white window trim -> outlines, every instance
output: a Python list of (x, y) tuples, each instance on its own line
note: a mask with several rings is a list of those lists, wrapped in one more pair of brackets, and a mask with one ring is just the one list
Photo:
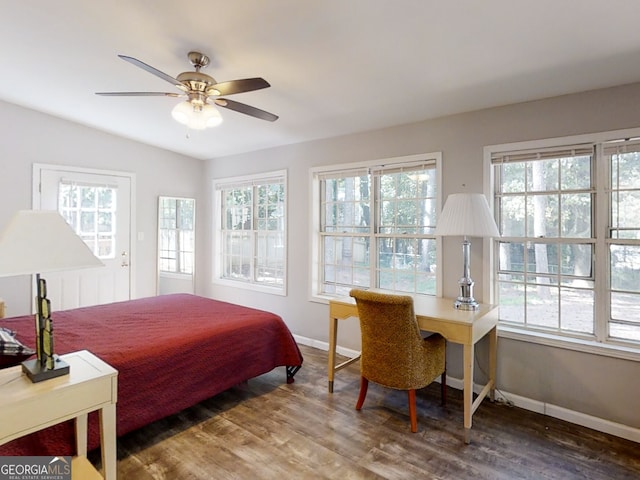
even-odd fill
[[(319, 275), (321, 251), (319, 226), (321, 207), (319, 186), (320, 182), (316, 180), (317, 176), (327, 172), (345, 170), (354, 170), (363, 168), (407, 164), (426, 160), (435, 161), (437, 175), (436, 179), (437, 189), (437, 212), (441, 212), (442, 204), (442, 152), (431, 152), (427, 153), (380, 159), (327, 165), (309, 168), (309, 203), (310, 208), (309, 215), (309, 232), (310, 256), (309, 301), (325, 304), (339, 296), (319, 293)], [(442, 268), (438, 268), (436, 272), (436, 296), (441, 298), (443, 278)], [(436, 259), (437, 265), (442, 265), (442, 237), (436, 237)]]
[[(536, 140), (492, 145), (484, 147), (483, 171), (485, 172), (483, 190), (493, 212), (494, 194), (493, 190), (494, 174), (491, 162), (492, 154), (496, 152), (519, 150), (537, 149), (586, 143), (602, 143), (623, 138), (629, 138), (640, 137), (640, 128), (626, 129)], [(500, 337), (598, 355), (640, 362), (640, 349), (614, 343), (605, 343), (539, 332), (525, 330), (499, 324), (498, 333)], [(483, 283), (487, 303), (495, 303), (494, 269), (495, 261), (493, 242), (485, 242), (483, 255), (487, 260), (484, 270)], [(600, 292), (596, 292), (596, 303), (601, 305)], [(602, 173), (600, 168), (597, 175)], [(600, 322), (596, 322), (596, 327)]]
[[(161, 270), (159, 266), (158, 267), (159, 275), (166, 278), (183, 279), (194, 277), (196, 268), (195, 253), (195, 243), (193, 249), (193, 265), (191, 273)], [(195, 241), (195, 223), (196, 207), (194, 198), (186, 197), (162, 197), (165, 198), (169, 198), (175, 200), (186, 200), (194, 202), (194, 217), (193, 221), (194, 243)], [(178, 228), (170, 229), (164, 229), (160, 228), (160, 217), (161, 213), (160, 208), (160, 202), (159, 200), (158, 213), (158, 233), (159, 235), (161, 230), (173, 230), (177, 232), (186, 231)], [(183, 251), (173, 250), (177, 254)], [(160, 249), (160, 245), (158, 245), (158, 249)], [(160, 243), (160, 238), (157, 242)], [(157, 254), (160, 255), (160, 250)], [(158, 265), (160, 262), (158, 258)]]
[[(288, 174), (287, 169), (282, 170), (232, 177), (213, 179), (212, 185), (213, 189), (213, 213), (212, 236), (213, 241), (212, 250), (212, 283), (229, 287), (282, 296), (287, 296), (288, 273), (288, 248), (289, 242), (288, 231), (289, 201)], [(220, 225), (222, 220), (221, 213), (221, 194), (219, 186), (256, 181), (265, 181), (271, 179), (284, 179), (285, 195), (285, 228), (284, 237), (286, 242), (284, 256), (284, 272), (283, 285), (279, 287), (269, 286), (252, 283), (230, 280), (222, 278), (221, 245), (222, 246)]]

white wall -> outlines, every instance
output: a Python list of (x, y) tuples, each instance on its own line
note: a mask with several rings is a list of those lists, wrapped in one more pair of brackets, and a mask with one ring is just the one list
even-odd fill
[[(32, 163), (42, 163), (131, 172), (136, 174), (136, 195), (133, 205), (136, 222), (134, 234), (135, 256), (130, 259), (135, 270), (135, 293), (137, 297), (156, 295), (157, 207), (159, 195), (181, 196), (197, 198), (202, 195), (203, 182), (201, 176), (204, 166), (202, 161), (183, 156), (128, 140), (11, 104), (0, 102), (0, 229), (4, 226), (17, 210), (32, 208)], [(30, 276), (9, 278), (0, 278), (0, 295), (6, 302), (7, 315), (12, 316), (30, 313), (32, 301), (31, 297)], [(143, 240), (137, 240), (138, 231), (144, 236)]]
[(161, 295), (176, 293), (195, 293), (194, 284), (194, 280), (192, 275), (185, 275), (169, 274), (160, 272), (158, 282), (158, 294)]
[[(640, 84), (490, 109), (376, 131), (282, 147), (208, 161), (208, 198), (201, 204), (211, 219), (211, 179), (287, 168), (289, 177), (289, 208), (288, 295), (283, 297), (254, 293), (211, 284), (206, 294), (223, 300), (241, 303), (279, 313), (296, 335), (328, 342), (328, 305), (309, 301), (309, 168), (315, 166), (393, 157), (435, 151), (443, 151), (443, 197), (460, 191), (483, 192), (483, 146), (490, 145), (636, 127), (640, 127)], [(640, 363), (581, 353), (501, 338), (499, 342), (498, 387), (503, 391), (640, 429), (640, 410), (637, 406), (640, 395)], [(462, 272), (461, 247), (458, 241), (444, 243), (444, 296), (457, 296), (457, 281)], [(359, 329), (355, 321), (347, 320), (340, 323), (338, 344), (347, 348), (360, 349)], [(478, 240), (472, 244), (472, 276), (476, 282), (475, 296), (483, 299), (482, 244)], [(456, 378), (462, 378), (461, 349), (454, 345), (448, 350), (448, 373)], [(480, 344), (478, 357), (480, 365), (487, 371), (486, 344)], [(200, 258), (200, 265), (210, 269), (212, 258)], [(339, 372), (335, 384), (339, 389)], [(476, 369), (478, 379), (484, 376)]]

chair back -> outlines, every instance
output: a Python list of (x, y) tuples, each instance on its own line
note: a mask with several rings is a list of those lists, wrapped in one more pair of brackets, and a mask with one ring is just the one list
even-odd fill
[(350, 294), (356, 301), (361, 329), (362, 344), (361, 361), (361, 374), (369, 380), (388, 387), (400, 389), (410, 389), (421, 388), (425, 383), (420, 365), (424, 363), (424, 344), (415, 316), (412, 297), (404, 295), (386, 294), (356, 289), (352, 289)]

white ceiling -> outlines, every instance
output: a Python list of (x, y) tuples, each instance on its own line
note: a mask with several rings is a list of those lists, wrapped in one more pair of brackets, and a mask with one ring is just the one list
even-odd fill
[[(636, 0), (207, 0), (112, 0), (105, 2), (86, 0), (0, 0), (0, 99), (183, 154), (204, 159), (423, 120), (466, 111), (640, 81), (640, 1)], [(172, 76), (192, 68), (186, 56), (193, 49), (211, 56), (211, 64), (204, 71), (219, 81), (259, 76), (272, 83), (270, 88), (229, 97), (281, 116), (274, 124), (221, 108), (223, 124), (213, 129), (189, 132), (169, 116), (178, 99), (166, 97), (96, 97), (95, 91), (179, 91), (166, 82), (118, 58), (118, 54), (130, 55)]]

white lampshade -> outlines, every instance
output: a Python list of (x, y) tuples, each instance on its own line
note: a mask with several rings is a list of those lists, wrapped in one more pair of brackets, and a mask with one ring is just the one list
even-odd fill
[(473, 290), (474, 282), (471, 278), (470, 271), (470, 243), (467, 237), (500, 237), (499, 232), (484, 195), (460, 193), (449, 195), (438, 220), (434, 236), (463, 236), (463, 276), (459, 279), (460, 294), (454, 303), (455, 309), (468, 310), (475, 310), (479, 308), (479, 303), (473, 298)]
[(187, 100), (176, 105), (172, 111), (172, 116), (175, 120), (191, 129), (201, 130), (219, 125), (222, 121), (220, 114), (216, 108), (209, 104), (199, 105), (193, 104)]
[(458, 193), (449, 195), (438, 220), (436, 229), (433, 235), (440, 236), (458, 236), (481, 237), (499, 237), (500, 234), (494, 219), (490, 211), (487, 200), (483, 194)]
[(0, 237), (0, 277), (36, 274), (58, 271), (103, 266), (104, 264), (99, 260), (59, 213), (55, 211), (39, 210), (24, 210), (16, 213), (5, 228)]

